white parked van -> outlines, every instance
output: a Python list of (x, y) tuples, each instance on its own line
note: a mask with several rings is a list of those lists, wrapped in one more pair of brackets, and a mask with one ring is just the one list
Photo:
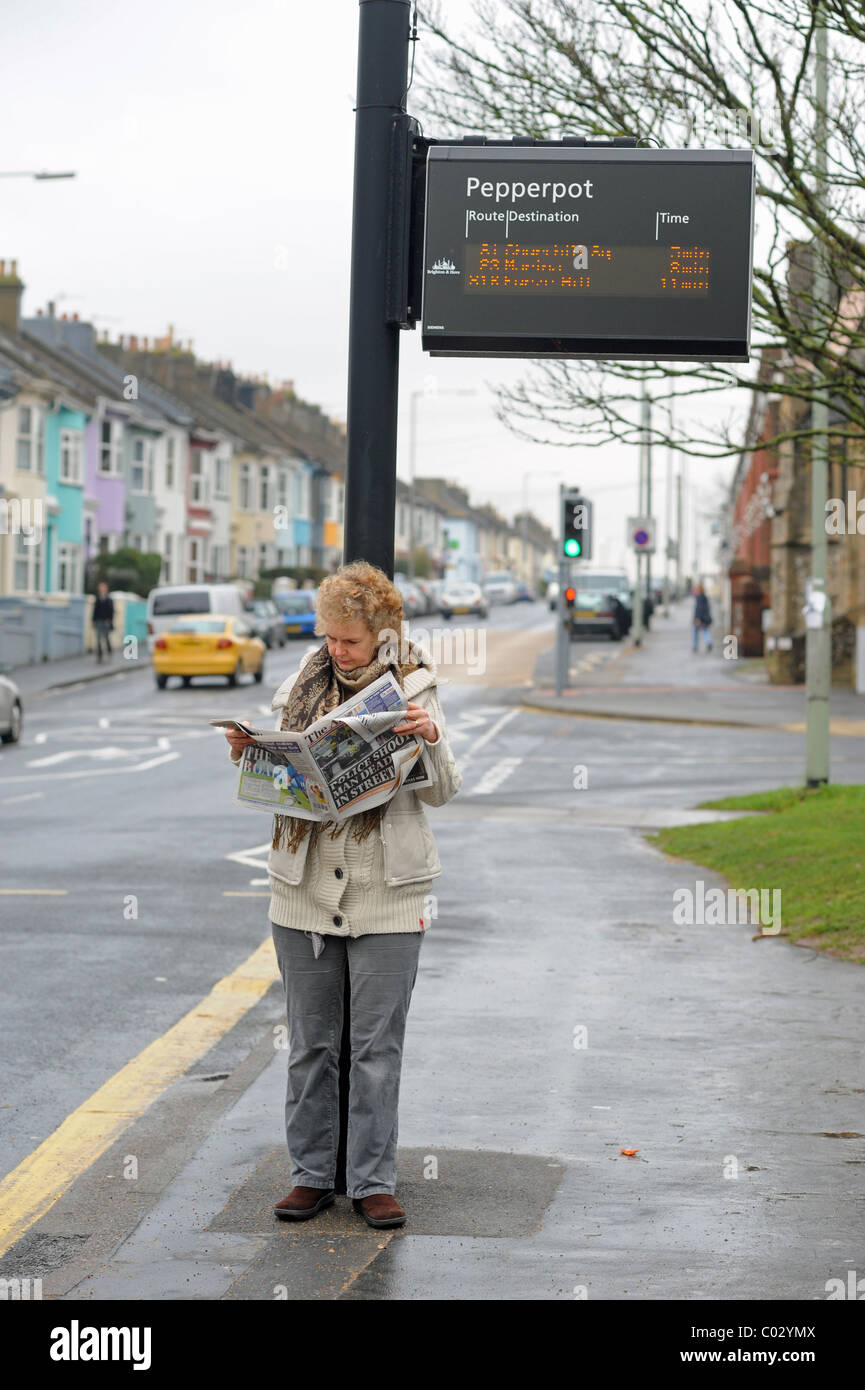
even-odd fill
[(157, 586), (148, 594), (147, 626), (147, 640), (148, 652), (152, 655), (155, 638), (179, 615), (209, 613), (242, 616), (244, 612), (244, 597), (240, 589), (232, 583), (191, 583), (184, 585)]

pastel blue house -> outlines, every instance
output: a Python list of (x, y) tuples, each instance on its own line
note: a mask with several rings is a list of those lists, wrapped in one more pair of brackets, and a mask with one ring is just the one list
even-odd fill
[(46, 413), (44, 433), (46, 506), (45, 527), (45, 592), (72, 595), (82, 595), (84, 583), (84, 495), (85, 489), (84, 432), (90, 416), (83, 412), (55, 402), (55, 406)]

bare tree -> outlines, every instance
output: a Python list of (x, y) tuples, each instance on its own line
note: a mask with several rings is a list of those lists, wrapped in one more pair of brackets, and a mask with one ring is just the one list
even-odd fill
[[(806, 406), (818, 396), (831, 400), (833, 438), (860, 438), (865, 425), (865, 249), (862, 236), (865, 169), (865, 17), (861, 0), (824, 0), (823, 14), (831, 45), (826, 190), (821, 190), (816, 163), (814, 73), (817, 0), (707, 0), (695, 6), (694, 0), (477, 0), (470, 34), (458, 34), (440, 3), (428, 5), (417, 88), (430, 135), (481, 133), (492, 136), (631, 135), (669, 147), (753, 144), (757, 162), (757, 238), (752, 292), (753, 349), (780, 348), (772, 371), (758, 374), (751, 365), (537, 360), (517, 384), (497, 387), (497, 415), (509, 428), (528, 439), (595, 447), (615, 440), (636, 443), (641, 433), (636, 399), (643, 381), (653, 395), (652, 440), (702, 457), (735, 455), (743, 446), (745, 409), (732, 408), (720, 423), (706, 424), (706, 400), (722, 406), (731, 387), (794, 397)], [(819, 248), (832, 286), (826, 304), (817, 304), (812, 292), (815, 248)], [(810, 413), (797, 411), (798, 426), (766, 443), (811, 436)]]

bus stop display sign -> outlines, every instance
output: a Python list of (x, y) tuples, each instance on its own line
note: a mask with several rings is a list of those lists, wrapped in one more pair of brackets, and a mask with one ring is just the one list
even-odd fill
[(428, 150), (424, 233), (422, 347), (433, 355), (725, 361), (749, 361), (754, 198), (754, 161), (752, 150), (669, 150), (622, 148), (432, 146)]

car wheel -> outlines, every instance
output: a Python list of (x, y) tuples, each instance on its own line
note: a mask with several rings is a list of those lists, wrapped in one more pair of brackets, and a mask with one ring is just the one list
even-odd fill
[(168, 675), (162, 674), (157, 674), (155, 678), (156, 685), (158, 689), (165, 689), (167, 684)]
[(616, 641), (621, 640), (622, 634), (618, 627), (611, 628), (610, 635), (611, 640)]
[(228, 686), (232, 687), (236, 686), (239, 674), (241, 673), (242, 667), (242, 663), (239, 661), (233, 672), (230, 673), (227, 677), (227, 682)]
[(261, 683), (263, 680), (264, 669), (263, 660), (254, 674), (254, 679), (256, 683)]
[(441, 616), (446, 620), (450, 620), (452, 616), (451, 612), (443, 610)]
[(0, 740), (4, 743), (9, 744), (15, 743), (19, 741), (22, 724), (22, 709), (19, 702), (15, 701), (12, 706), (10, 717), (10, 728), (0, 736)]
[(191, 677), (187, 675), (182, 677), (183, 688), (188, 688), (191, 683)]

